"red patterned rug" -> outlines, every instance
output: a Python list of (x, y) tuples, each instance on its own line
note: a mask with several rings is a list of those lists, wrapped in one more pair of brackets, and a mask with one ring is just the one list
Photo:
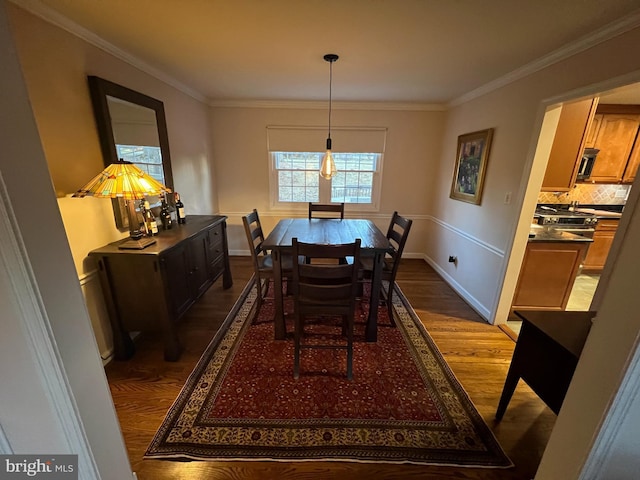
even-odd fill
[(303, 350), (300, 379), (293, 380), (293, 340), (273, 340), (273, 303), (269, 298), (255, 316), (256, 288), (250, 282), (187, 381), (148, 448), (145, 458), (163, 459), (308, 461), (313, 460), (402, 463), (483, 467), (508, 467), (512, 465), (448, 366), (408, 302), (397, 286), (394, 304), (397, 328), (391, 328), (386, 308), (379, 308), (378, 342), (364, 342), (364, 323), (367, 313), (366, 300), (357, 316), (352, 381), (346, 379), (346, 353), (334, 350)]

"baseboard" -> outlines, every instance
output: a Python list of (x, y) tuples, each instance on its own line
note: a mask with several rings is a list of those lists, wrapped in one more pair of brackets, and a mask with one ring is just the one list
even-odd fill
[(490, 321), (491, 315), (491, 311), (474, 297), (432, 259), (426, 255), (423, 255), (423, 259), (433, 268), (454, 291), (475, 311), (488, 323), (493, 323)]

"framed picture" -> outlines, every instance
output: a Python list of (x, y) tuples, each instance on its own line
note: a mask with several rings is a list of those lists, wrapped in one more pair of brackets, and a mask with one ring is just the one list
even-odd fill
[(457, 154), (450, 196), (451, 198), (478, 205), (481, 201), (484, 179), (493, 133), (493, 129), (489, 129), (458, 136)]

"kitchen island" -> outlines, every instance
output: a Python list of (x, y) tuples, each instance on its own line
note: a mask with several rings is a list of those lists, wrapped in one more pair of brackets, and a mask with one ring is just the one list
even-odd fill
[(532, 224), (528, 242), (512, 304), (512, 309), (528, 309), (565, 310), (574, 283), (592, 239), (564, 231)]

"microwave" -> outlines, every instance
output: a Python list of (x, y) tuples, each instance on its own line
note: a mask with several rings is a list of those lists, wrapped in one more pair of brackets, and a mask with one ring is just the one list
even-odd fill
[(592, 171), (599, 149), (589, 148), (585, 148), (582, 157), (580, 160), (578, 171), (576, 178), (578, 180), (582, 180), (589, 179), (591, 175)]

